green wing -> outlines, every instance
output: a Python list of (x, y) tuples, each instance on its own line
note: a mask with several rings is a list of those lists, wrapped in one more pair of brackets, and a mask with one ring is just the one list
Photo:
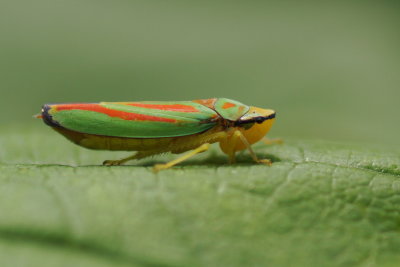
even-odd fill
[(223, 98), (218, 98), (215, 103), (214, 106), (214, 110), (224, 119), (226, 119), (232, 121), (236, 121), (248, 112), (249, 108), (250, 107), (246, 105), (234, 100)]
[(199, 133), (207, 130), (215, 126), (218, 115), (215, 111), (203, 105), (190, 101), (179, 101), (177, 102), (119, 102), (81, 103), (45, 105), (43, 109), (43, 117), (46, 123), (52, 126), (65, 128), (73, 131), (91, 134), (119, 137), (136, 138), (150, 138), (173, 137), (189, 135)]

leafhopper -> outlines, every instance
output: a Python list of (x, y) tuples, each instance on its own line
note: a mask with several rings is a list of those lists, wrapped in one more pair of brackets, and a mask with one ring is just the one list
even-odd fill
[(156, 172), (173, 166), (197, 154), (208, 150), (212, 143), (219, 143), (221, 149), (228, 157), (230, 163), (235, 163), (235, 152), (247, 149), (255, 163), (271, 164), (271, 160), (258, 158), (250, 146), (262, 139), (270, 129), (275, 120), (276, 113), (274, 110), (248, 106), (236, 101), (224, 98), (200, 99), (199, 100), (170, 102), (162, 101), (126, 102), (77, 103), (57, 104), (45, 104), (39, 117), (48, 125), (74, 143), (83, 147), (91, 149), (121, 151), (137, 151), (133, 156), (118, 160), (107, 160), (102, 163), (106, 165), (120, 165), (128, 161), (140, 159), (167, 152), (178, 154), (188, 151), (190, 152), (174, 160), (164, 164), (156, 164), (153, 168)]

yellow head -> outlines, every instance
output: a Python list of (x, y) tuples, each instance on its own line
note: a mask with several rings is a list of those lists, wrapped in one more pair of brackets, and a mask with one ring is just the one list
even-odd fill
[[(241, 131), (243, 135), (247, 140), (250, 145), (255, 143), (262, 139), (266, 135), (270, 129), (275, 120), (276, 111), (269, 109), (264, 109), (256, 107), (250, 107), (249, 111), (244, 115), (237, 121), (235, 122), (234, 127)], [(239, 139), (233, 149), (233, 139), (228, 136), (228, 138), (220, 141), (220, 146), (223, 151), (228, 154), (232, 150), (237, 151), (246, 149), (246, 145)]]

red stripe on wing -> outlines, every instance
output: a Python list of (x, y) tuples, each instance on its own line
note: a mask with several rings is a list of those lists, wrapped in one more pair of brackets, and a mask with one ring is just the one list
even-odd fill
[(111, 117), (119, 118), (125, 120), (153, 121), (164, 122), (174, 123), (177, 121), (174, 119), (166, 118), (148, 115), (133, 113), (116, 110), (110, 109), (104, 107), (99, 104), (61, 104), (57, 105), (54, 105), (57, 111), (68, 110), (81, 110), (97, 112), (105, 114)]
[(231, 108), (237, 106), (235, 104), (228, 102), (227, 102), (223, 104), (222, 108), (225, 109)]
[(153, 109), (164, 110), (180, 112), (199, 112), (199, 110), (194, 107), (189, 105), (177, 104), (156, 104), (136, 103), (126, 103), (126, 105), (127, 105), (144, 108)]

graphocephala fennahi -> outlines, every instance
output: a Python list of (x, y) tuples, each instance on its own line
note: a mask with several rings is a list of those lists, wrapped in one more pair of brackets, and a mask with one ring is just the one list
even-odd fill
[(165, 164), (158, 164), (153, 167), (155, 171), (169, 168), (201, 152), (208, 150), (210, 144), (218, 142), (223, 152), (228, 156), (231, 163), (235, 162), (235, 152), (247, 149), (255, 162), (267, 164), (272, 163), (267, 159), (258, 159), (250, 146), (263, 138), (270, 129), (275, 119), (276, 114), (274, 110), (248, 106), (236, 101), (224, 98), (214, 98), (201, 100), (168, 102), (160, 101), (130, 102), (71, 103), (63, 104), (47, 104), (43, 106), (41, 115), (37, 115), (49, 126), (76, 144), (90, 149), (109, 150), (136, 151), (135, 155), (119, 160), (105, 160), (103, 165), (120, 165), (130, 160), (139, 159), (163, 153), (170, 152), (177, 154), (192, 150), (183, 156)]

